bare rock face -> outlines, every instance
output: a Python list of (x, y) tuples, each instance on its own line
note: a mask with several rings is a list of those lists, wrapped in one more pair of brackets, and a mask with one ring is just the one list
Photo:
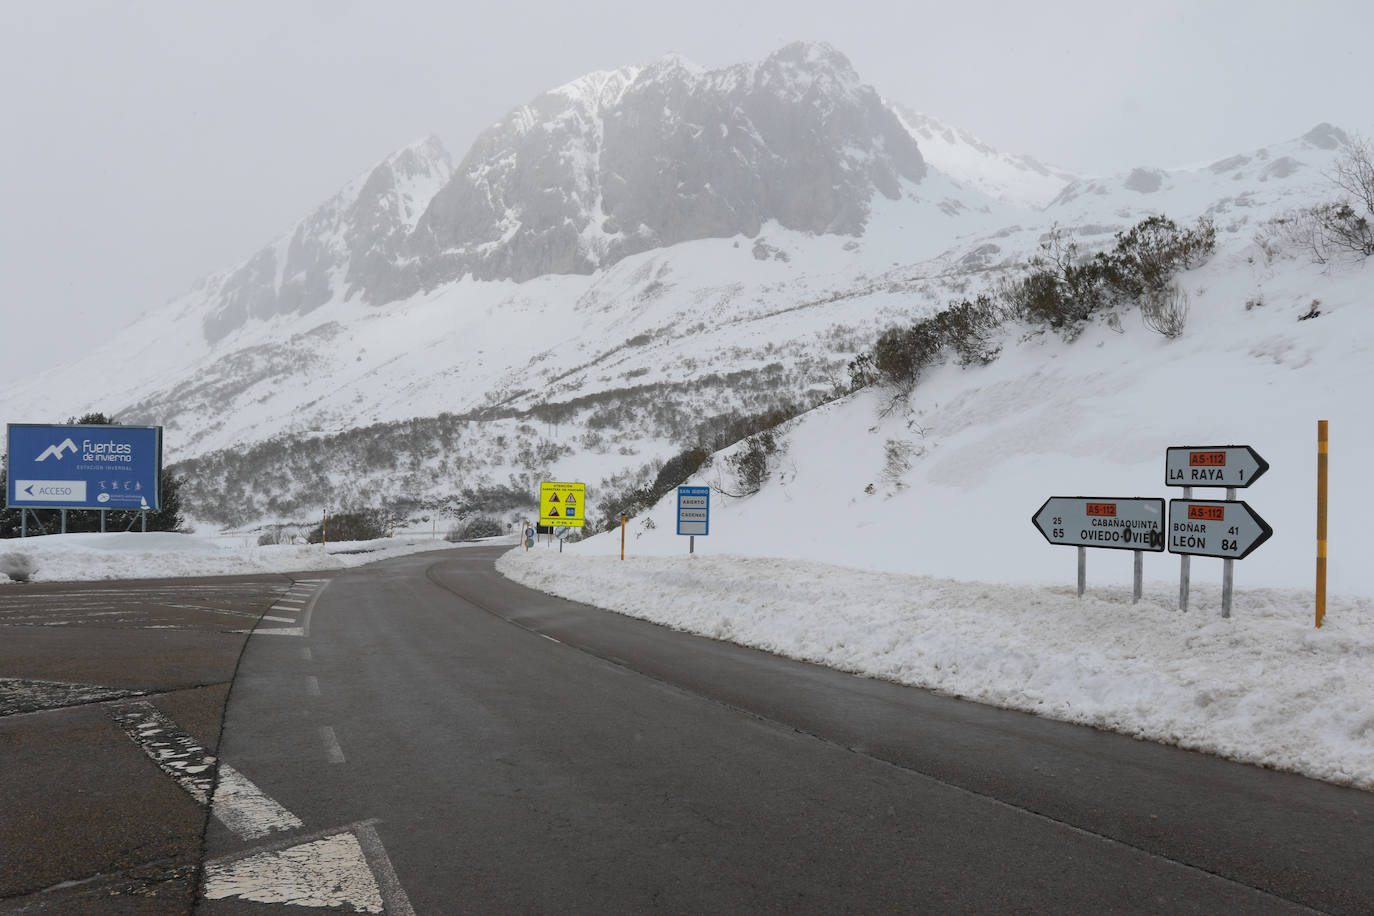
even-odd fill
[(412, 238), (412, 254), (424, 264), (421, 284), (426, 287), (469, 274), (480, 279), (527, 279), (547, 273), (587, 273), (637, 252), (699, 238), (756, 235), (765, 220), (777, 220), (783, 227), (818, 233), (861, 234), (874, 191), (896, 199), (903, 179), (919, 183), (927, 171), (916, 144), (872, 88), (861, 84), (845, 57), (826, 45), (792, 44), (760, 63), (707, 72), (671, 57), (649, 66), (591, 75), (536, 99), (484, 132), (423, 216)]
[(437, 139), (432, 137), (398, 151), (298, 223), (288, 235), (260, 251), (239, 267), (205, 280), (205, 297), (210, 304), (204, 323), (206, 339), (215, 342), (251, 320), (310, 311), (334, 299), (361, 296), (367, 301), (387, 301), (387, 291), (408, 285), (398, 279), (401, 248), (437, 188), (449, 179), (453, 170), (447, 153)]

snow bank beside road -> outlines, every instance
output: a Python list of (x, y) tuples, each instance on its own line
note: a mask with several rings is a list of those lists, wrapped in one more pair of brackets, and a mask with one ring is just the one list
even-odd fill
[(515, 550), (498, 560), (497, 570), (526, 586), (688, 631), (854, 672), (1139, 737), (1374, 790), (1374, 598), (1335, 598), (1321, 630), (1313, 628), (1310, 594), (1284, 590), (1238, 590), (1231, 620), (1219, 618), (1220, 588), (1194, 587), (1190, 611), (1176, 610), (1176, 593), (1148, 589), (1140, 603), (1132, 605), (1129, 590), (1096, 588), (1078, 600), (1073, 588), (992, 584), (848, 569), (808, 561), (735, 557), (619, 558), (538, 550)]
[[(192, 535), (163, 532), (139, 533), (69, 534), (0, 541), (0, 556), (27, 555), (34, 569), (31, 582), (189, 577), (341, 569), (416, 552), (452, 548), (456, 545), (429, 537), (414, 536), (321, 545), (221, 546), (212, 540)], [(480, 543), (510, 543), (513, 538), (498, 538)], [(9, 578), (0, 574), (0, 583), (9, 584)]]

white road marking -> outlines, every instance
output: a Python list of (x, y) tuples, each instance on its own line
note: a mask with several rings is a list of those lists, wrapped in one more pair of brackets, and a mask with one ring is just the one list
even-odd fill
[(317, 678), (314, 676), (306, 676), (306, 690), (309, 696), (317, 696), (317, 697), (321, 695), (320, 688)]
[(389, 858), (376, 832), (373, 820), (355, 826), (354, 831), (366, 856), (374, 877), (378, 884), (386, 913), (392, 916), (414, 916), (414, 911), (400, 883)]
[[(305, 607), (299, 626), (286, 628), (257, 628), (251, 631), (252, 635), (264, 635), (308, 637), (311, 616), (318, 600), (332, 580), (302, 580), (302, 582), (318, 582), (322, 584), (314, 591)], [(267, 619), (280, 619), (278, 618), (263, 618)]]
[(313, 661), (313, 656), (312, 649), (308, 646), (301, 649), (301, 658), (306, 661)]
[(183, 732), (148, 701), (137, 701), (110, 706), (110, 714), (136, 745), (166, 773), (170, 776), (201, 805), (207, 805), (213, 787), (215, 759), (189, 735)]
[(142, 695), (147, 691), (73, 683), (0, 677), (0, 716), (5, 716), (53, 709)]
[[(212, 814), (241, 839), (256, 839), (276, 831), (296, 829), (304, 825), (302, 821), (263, 792), (229, 765), (221, 763), (191, 736), (180, 729), (147, 700), (111, 705), (110, 714), (136, 745), (202, 806), (208, 805)], [(215, 774), (218, 765), (219, 783), (215, 786)]]
[(207, 899), (237, 898), (260, 903), (280, 903), (320, 908), (349, 906), (358, 911), (370, 913), (385, 913), (381, 893), (358, 838), (350, 831), (277, 850), (261, 851), (233, 861), (206, 863), (202, 891)]
[(259, 619), (263, 620), (277, 622), (294, 623), (296, 622), (295, 618), (265, 615)]
[(327, 759), (332, 763), (341, 764), (346, 762), (343, 752), (331, 726), (319, 726), (319, 732), (321, 739), (324, 744)]
[(273, 832), (296, 829), (304, 825), (300, 819), (264, 793), (226, 762), (219, 765), (219, 778), (210, 812), (233, 833), (244, 840), (258, 839)]

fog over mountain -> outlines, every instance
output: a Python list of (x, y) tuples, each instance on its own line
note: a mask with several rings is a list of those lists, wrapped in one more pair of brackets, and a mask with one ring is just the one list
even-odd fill
[[(816, 405), (848, 390), (848, 364), (890, 326), (916, 321), (1014, 278), (1054, 228), (1090, 252), (1147, 215), (1214, 219), (1220, 246), (1245, 246), (1262, 220), (1324, 194), (1323, 172), (1349, 141), (1340, 129), (1323, 124), (1299, 139), (1237, 154), (1203, 169), (1165, 171), (1146, 164), (1117, 176), (1081, 178), (1026, 157), (1004, 154), (963, 130), (883, 98), (828, 44), (792, 44), (758, 62), (705, 71), (677, 57), (582, 77), (519, 106), (482, 133), (457, 164), (433, 137), (408, 145), (372, 167), (243, 263), (212, 275), (163, 308), (155, 309), (73, 369), (40, 375), (12, 393), (25, 421), (67, 417), (98, 408), (126, 422), (165, 425), (168, 461), (190, 477), (191, 514), (204, 524), (235, 525), (316, 516), (323, 505), (384, 505), (401, 514), (519, 510), (519, 494), (552, 472), (609, 491), (652, 479), (663, 460), (732, 429), (740, 418)], [(118, 392), (96, 398), (79, 380), (117, 361), (123, 367)], [(481, 504), (454, 494), (494, 488), (513, 502)]]
[(252, 318), (312, 310), (335, 296), (385, 304), (469, 275), (479, 280), (527, 280), (547, 274), (590, 273), (630, 255), (701, 238), (755, 237), (767, 220), (794, 231), (861, 235), (874, 193), (896, 200), (902, 193), (901, 181), (919, 183), (927, 172), (915, 140), (872, 88), (863, 84), (845, 57), (829, 46), (798, 43), (784, 48), (762, 62), (706, 72), (675, 56), (644, 66), (591, 74), (522, 105), (479, 137), (455, 171), (438, 141), (432, 138), (402, 150), (299, 224), (290, 239), (265, 249), (225, 279), (210, 299), (205, 333), (213, 342)]

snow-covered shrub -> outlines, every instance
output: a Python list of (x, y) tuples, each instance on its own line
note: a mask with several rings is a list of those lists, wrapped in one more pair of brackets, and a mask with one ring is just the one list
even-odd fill
[(738, 484), (739, 491), (733, 495), (742, 496), (757, 493), (767, 479), (770, 469), (770, 460), (779, 448), (777, 435), (773, 429), (764, 429), (748, 437), (740, 448), (725, 459), (726, 463), (734, 473)]
[(502, 522), (498, 519), (487, 516), (479, 516), (468, 520), (460, 526), (453, 525), (445, 536), (445, 540), (452, 542), (477, 540), (483, 538), (498, 536), (504, 533), (505, 529)]
[(317, 525), (308, 536), (309, 543), (320, 543), (326, 539), (330, 542), (372, 540), (390, 536), (392, 525), (389, 515), (381, 509), (362, 509), (356, 511), (341, 513), (327, 517), (321, 525)]
[(27, 554), (13, 553), (0, 555), (0, 572), (16, 582), (27, 582), (36, 571), (36, 567), (32, 559)]

